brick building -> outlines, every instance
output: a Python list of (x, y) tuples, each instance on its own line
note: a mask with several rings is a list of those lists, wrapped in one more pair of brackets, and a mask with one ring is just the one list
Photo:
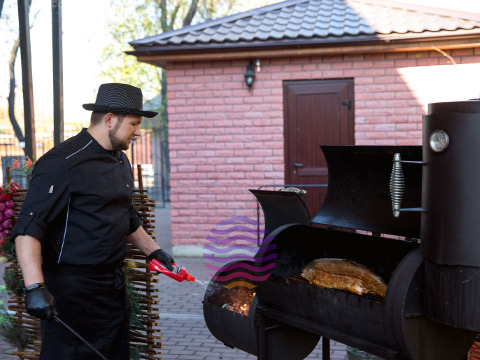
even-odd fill
[[(220, 221), (236, 216), (257, 217), (257, 203), (248, 189), (287, 184), (327, 184), (328, 178), (319, 145), (421, 145), (422, 116), (431, 102), (466, 100), (480, 97), (480, 15), (392, 2), (369, 0), (289, 0), (277, 4), (132, 42), (138, 59), (167, 69), (170, 136), (172, 232), (174, 254), (200, 255), (209, 232)], [(260, 59), (251, 88), (246, 83), (247, 70), (251, 71)], [(310, 198), (317, 203), (325, 190), (312, 188)], [(311, 213), (319, 209), (312, 205)]]

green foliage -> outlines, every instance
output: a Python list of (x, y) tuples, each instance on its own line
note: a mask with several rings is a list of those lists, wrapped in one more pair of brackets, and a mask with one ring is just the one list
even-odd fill
[(141, 295), (136, 291), (134, 286), (130, 279), (129, 274), (134, 270), (130, 266), (128, 261), (124, 267), (125, 279), (125, 283), (127, 295), (130, 301), (131, 305), (130, 321), (131, 325), (143, 329), (144, 327), (140, 319), (141, 315), (141, 308), (139, 300)]
[(139, 297), (140, 297), (138, 293), (134, 288), (133, 284), (129, 281), (128, 282), (127, 280), (126, 285), (127, 294), (130, 300), (131, 304), (130, 322), (133, 326), (141, 328), (144, 328), (144, 325), (141, 323), (140, 318), (141, 314), (141, 310), (139, 302)]
[(0, 295), (2, 299), (0, 302), (0, 334), (10, 345), (18, 348), (22, 350), (31, 342), (32, 336), (27, 333), (24, 328), (19, 325), (15, 320), (8, 312), (5, 306), (6, 292), (5, 288), (3, 285), (0, 289)]
[[(184, 26), (226, 16), (235, 12), (243, 11), (279, 1), (269, 0), (246, 1), (236, 0), (111, 0), (112, 14), (107, 24), (111, 40), (108, 46), (104, 48), (101, 61), (102, 67), (101, 74), (105, 81), (112, 81), (125, 82), (142, 88), (146, 99), (150, 99), (159, 94), (161, 89), (162, 71), (158, 67), (137, 61), (135, 56), (125, 54), (125, 51), (133, 50), (129, 42), (168, 31), (180, 28)], [(189, 10), (195, 9), (193, 19), (188, 18)]]
[(8, 291), (18, 296), (22, 296), (24, 289), (24, 282), (22, 277), (13, 269), (6, 269), (4, 272), (3, 278)]
[(140, 360), (140, 349), (136, 347), (130, 347), (130, 360)]
[(193, 22), (201, 22), (220, 18), (231, 14), (234, 12), (242, 11), (241, 8), (240, 1), (236, 0), (224, 0), (220, 1), (216, 0), (201, 0), (200, 5), (198, 9), (198, 13)]
[(24, 160), (21, 162), (15, 159), (12, 165), (12, 170), (23, 174), (28, 177), (32, 175), (34, 169), (35, 159), (31, 160), (29, 156), (26, 156), (26, 160)]
[(15, 245), (13, 242), (9, 241), (5, 241), (2, 247), (2, 250), (5, 251), (5, 256), (6, 256), (11, 260), (16, 261), (17, 259), (15, 247)]
[(158, 11), (155, 8), (153, 1), (140, 1), (116, 0), (112, 2), (112, 11), (113, 15), (108, 22), (109, 35), (111, 39), (108, 46), (103, 49), (102, 60), (102, 67), (101, 76), (107, 81), (111, 81), (128, 83), (142, 88), (145, 98), (148, 99), (157, 95), (160, 91), (161, 69), (149, 64), (138, 62), (135, 57), (124, 53), (133, 49), (128, 43), (133, 40), (138, 39), (161, 32), (160, 24), (155, 15)]
[(21, 326), (5, 311), (1, 311), (0, 322), (0, 336), (4, 337), (7, 342), (12, 346), (16, 347), (21, 350), (25, 349), (27, 345), (31, 342), (32, 338), (25, 330), (22, 326)]

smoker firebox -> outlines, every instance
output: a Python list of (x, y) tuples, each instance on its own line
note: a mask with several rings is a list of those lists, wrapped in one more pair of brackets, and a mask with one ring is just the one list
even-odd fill
[[(250, 289), (246, 287), (237, 287), (229, 288), (212, 278), (206, 291), (203, 303), (204, 316), (209, 330), (228, 347), (235, 347), (254, 355), (258, 355), (259, 339), (259, 331), (256, 310), (258, 301), (254, 293), (255, 289)], [(269, 327), (268, 339), (271, 345), (268, 349), (269, 359), (279, 359), (300, 360), (305, 358), (314, 348), (319, 340), (319, 336), (310, 332), (287, 325), (276, 324)], [(255, 264), (253, 262), (243, 261), (229, 263), (217, 272), (215, 276), (223, 276), (233, 272), (230, 269), (236, 264), (243, 263)], [(244, 292), (243, 296), (238, 292)]]
[[(326, 146), (321, 148), (327, 160), (329, 179), (327, 196), (318, 214), (311, 220), (300, 196), (293, 192), (251, 190), (261, 205), (264, 213), (266, 233), (262, 246), (275, 245), (277, 258), (270, 276), (256, 284), (254, 297), (247, 318), (248, 328), (230, 322), (217, 301), (225, 290), (211, 291), (222, 283), (211, 280), (204, 299), (205, 319), (211, 331), (219, 340), (255, 355), (260, 359), (279, 360), (304, 359), (322, 336), (326, 345), (325, 339), (333, 339), (387, 359), (412, 360), (463, 360), (480, 327), (480, 307), (475, 303), (480, 296), (480, 244), (477, 240), (480, 234), (477, 217), (480, 212), (480, 193), (477, 182), (480, 177), (480, 144), (474, 135), (480, 133), (480, 100), (451, 103), (431, 104), (423, 125), (423, 147)], [(319, 258), (339, 258), (353, 260), (369, 268), (387, 283), (386, 297), (355, 294), (340, 290), (315, 286), (298, 276), (306, 263)], [(279, 328), (299, 336), (291, 338), (273, 335)], [(392, 197), (396, 202), (393, 207), (401, 215), (395, 218), (392, 213)], [(434, 141), (439, 132), (445, 140), (439, 145)], [(292, 358), (288, 350), (302, 354)], [(323, 359), (329, 359), (329, 355), (324, 352)], [(305, 340), (298, 346), (299, 339)]]

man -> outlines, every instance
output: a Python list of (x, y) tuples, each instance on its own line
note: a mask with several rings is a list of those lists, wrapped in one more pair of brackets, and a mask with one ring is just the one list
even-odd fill
[(141, 116), (152, 117), (158, 113), (142, 110), (143, 95), (140, 89), (129, 85), (113, 83), (100, 85), (95, 104), (83, 104), (84, 109), (93, 111), (90, 126), (45, 154), (35, 164), (33, 175), (21, 212), (11, 235), (15, 242), (18, 260), (22, 271), (26, 288), (26, 308), (30, 314), (42, 319), (42, 347), (40, 356), (42, 360), (69, 359), (93, 359), (100, 358), (92, 350), (57, 322), (52, 320), (54, 313), (109, 360), (129, 360), (129, 317), (130, 303), (126, 295), (124, 277), (120, 265), (126, 254), (126, 246), (129, 241), (151, 259), (155, 258), (164, 263), (167, 268), (172, 269), (173, 258), (159, 247), (143, 229), (141, 220), (131, 204), (134, 181), (130, 163), (122, 150), (128, 149), (133, 138), (140, 135)]

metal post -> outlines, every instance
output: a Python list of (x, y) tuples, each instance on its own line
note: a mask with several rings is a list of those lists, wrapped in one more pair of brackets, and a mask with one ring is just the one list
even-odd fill
[(18, 10), (19, 20), (20, 40), (22, 75), (22, 82), (24, 106), (25, 142), (25, 155), (33, 159), (36, 158), (36, 150), (34, 108), (32, 71), (31, 62), (30, 32), (29, 17), (29, 0), (18, 0)]
[(326, 336), (322, 336), (322, 360), (330, 360), (330, 339), (325, 337)]
[(54, 144), (55, 146), (64, 141), (64, 113), (63, 90), (63, 58), (62, 51), (63, 53), (62, 40), (62, 0), (52, 0), (52, 34), (53, 66), (53, 88), (54, 110)]
[(4, 3), (4, 0), (0, 0), (0, 16), (1, 16)]
[(258, 312), (256, 313), (258, 325), (258, 337), (257, 352), (258, 352), (257, 356), (257, 360), (265, 360), (266, 358), (266, 323), (265, 325), (266, 320), (262, 313)]

